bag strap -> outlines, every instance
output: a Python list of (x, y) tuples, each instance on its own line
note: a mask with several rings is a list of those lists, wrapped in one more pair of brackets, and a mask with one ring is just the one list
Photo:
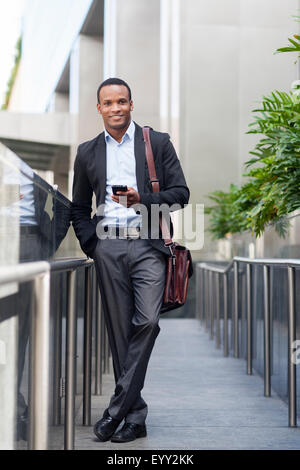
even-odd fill
[[(154, 158), (150, 138), (150, 127), (143, 127), (143, 134), (145, 143), (146, 157), (151, 185), (152, 185), (153, 192), (159, 192), (159, 181), (157, 177), (154, 161)], [(164, 240), (165, 246), (173, 246), (174, 243), (171, 237), (170, 232), (166, 220), (162, 217), (160, 212), (159, 217), (160, 227), (162, 232), (162, 236)]]

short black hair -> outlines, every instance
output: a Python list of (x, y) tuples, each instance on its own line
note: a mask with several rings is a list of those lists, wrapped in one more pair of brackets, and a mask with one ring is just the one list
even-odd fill
[(105, 86), (112, 85), (121, 85), (125, 86), (128, 90), (129, 96), (129, 101), (131, 101), (131, 91), (129, 85), (123, 80), (119, 78), (108, 78), (99, 85), (97, 92), (97, 101), (99, 105), (100, 103), (99, 96), (101, 88)]

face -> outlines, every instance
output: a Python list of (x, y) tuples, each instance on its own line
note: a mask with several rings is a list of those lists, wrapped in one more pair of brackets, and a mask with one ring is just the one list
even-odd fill
[(131, 112), (133, 109), (133, 101), (129, 99), (129, 92), (126, 86), (122, 85), (108, 85), (101, 88), (99, 96), (100, 104), (97, 104), (98, 111), (102, 116), (105, 127), (107, 130), (112, 129), (116, 130), (120, 129), (127, 128), (131, 120)]

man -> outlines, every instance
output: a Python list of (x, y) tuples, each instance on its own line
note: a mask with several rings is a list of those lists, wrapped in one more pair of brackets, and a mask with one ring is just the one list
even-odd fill
[[(142, 228), (146, 225), (146, 218), (150, 221), (146, 233), (151, 233), (151, 205), (162, 204), (182, 209), (189, 199), (189, 191), (177, 156), (168, 134), (150, 130), (150, 136), (160, 188), (160, 193), (153, 193), (147, 166), (142, 128), (131, 120), (133, 105), (130, 87), (122, 79), (110, 78), (103, 82), (97, 90), (97, 110), (102, 115), (105, 131), (92, 140), (79, 145), (74, 167), (72, 214), (73, 225), (83, 251), (94, 260), (112, 355), (116, 388), (102, 419), (95, 424), (94, 431), (100, 441), (127, 442), (147, 435), (145, 423), (148, 407), (141, 395), (147, 367), (153, 346), (160, 329), (158, 324), (165, 282), (166, 260), (169, 251), (159, 233), (160, 238), (141, 237)], [(93, 190), (96, 196), (97, 213), (90, 219)], [(112, 185), (127, 185), (127, 190), (113, 195)], [(148, 210), (148, 217), (138, 211), (142, 207)], [(119, 431), (115, 432), (124, 418), (126, 422)], [(171, 236), (174, 229), (171, 224)]]

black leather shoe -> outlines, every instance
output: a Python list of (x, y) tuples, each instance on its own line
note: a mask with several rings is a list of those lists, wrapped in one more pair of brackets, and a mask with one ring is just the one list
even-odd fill
[(127, 442), (135, 440), (136, 438), (145, 437), (147, 436), (146, 426), (145, 424), (141, 425), (133, 423), (125, 423), (121, 429), (112, 436), (111, 441), (114, 442)]
[(116, 430), (122, 420), (121, 421), (115, 419), (110, 416), (107, 410), (105, 410), (103, 417), (103, 418), (98, 421), (94, 426), (94, 432), (98, 439), (103, 442), (109, 440)]

